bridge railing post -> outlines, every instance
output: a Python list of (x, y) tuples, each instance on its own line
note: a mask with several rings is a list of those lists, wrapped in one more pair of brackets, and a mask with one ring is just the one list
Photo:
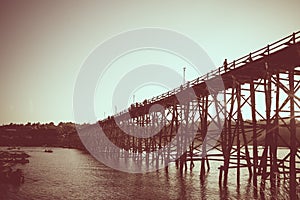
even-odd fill
[(293, 44), (296, 44), (296, 34), (294, 33), (293, 32), (292, 37)]

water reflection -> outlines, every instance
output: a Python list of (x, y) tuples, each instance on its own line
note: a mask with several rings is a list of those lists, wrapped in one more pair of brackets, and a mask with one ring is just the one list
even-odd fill
[(202, 181), (200, 179), (200, 173), (199, 164), (196, 162), (193, 171), (186, 171), (182, 176), (174, 165), (169, 166), (168, 171), (162, 169), (160, 171), (142, 174), (131, 174), (114, 170), (107, 167), (97, 161), (89, 155), (73, 149), (64, 149), (58, 148), (54, 150), (53, 154), (44, 154), (42, 148), (25, 148), (24, 150), (31, 155), (29, 164), (19, 167), (23, 169), (25, 177), (25, 183), (19, 187), (8, 185), (0, 185), (0, 199), (95, 199), (201, 199), (205, 200), (210, 199), (269, 199), (273, 194), (273, 198), (282, 199), (286, 198), (288, 193), (284, 189), (285, 183), (278, 185), (275, 191), (269, 192), (270, 185), (268, 180), (258, 188), (252, 186), (252, 181), (246, 176), (241, 176), (241, 186), (237, 187), (234, 171), (230, 172), (229, 183), (226, 187), (219, 185), (219, 169), (220, 163), (210, 162), (210, 169)]
[(220, 199), (229, 199), (230, 194), (228, 190), (228, 189), (227, 185), (226, 187), (220, 187), (219, 189)]

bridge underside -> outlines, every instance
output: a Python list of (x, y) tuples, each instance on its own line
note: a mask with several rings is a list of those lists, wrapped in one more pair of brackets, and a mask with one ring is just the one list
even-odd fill
[[(214, 76), (203, 77), (188, 83), (177, 90), (152, 99), (141, 104), (134, 105), (127, 111), (99, 122), (107, 137), (121, 150), (117, 153), (119, 157), (135, 157), (137, 162), (144, 160), (149, 165), (154, 164), (148, 160), (155, 159), (157, 165), (174, 161), (182, 174), (188, 167), (192, 169), (195, 165), (195, 161), (200, 161), (200, 177), (202, 181), (208, 169), (210, 160), (220, 161), (220, 185), (227, 185), (230, 172), (235, 170), (238, 185), (240, 182), (241, 168), (246, 168), (255, 188), (259, 184), (263, 188), (268, 179), (272, 188), (276, 188), (279, 180), (287, 180), (289, 184), (290, 197), (296, 197), (297, 178), (300, 178), (300, 62), (300, 44), (295, 34), (280, 41), (240, 59), (228, 64), (224, 63), (223, 67), (218, 69)], [(280, 147), (285, 147), (289, 149), (285, 155), (278, 154)], [(215, 79), (222, 80), (221, 84), (208, 84)], [(103, 147), (103, 150), (110, 152), (108, 148)], [(280, 43), (280, 49), (274, 48)], [(154, 105), (159, 105), (155, 110)], [(179, 101), (178, 97), (182, 97)]]

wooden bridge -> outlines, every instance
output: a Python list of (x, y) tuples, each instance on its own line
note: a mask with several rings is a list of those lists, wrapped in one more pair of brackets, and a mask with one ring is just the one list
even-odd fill
[[(260, 184), (260, 188), (264, 188), (266, 181), (270, 181), (271, 189), (276, 187), (281, 180), (288, 182), (291, 199), (295, 199), (297, 194), (296, 189), (300, 172), (300, 91), (300, 32), (297, 32), (254, 52), (231, 62), (224, 61), (223, 66), (213, 71), (187, 83), (173, 90), (143, 102), (134, 104), (129, 108), (117, 114), (99, 122), (107, 138), (119, 148), (118, 157), (134, 157), (137, 161), (145, 159), (145, 163), (151, 164), (149, 160), (157, 159), (157, 165), (165, 162), (167, 171), (169, 161), (175, 161), (181, 173), (186, 169), (195, 167), (196, 161), (200, 161), (200, 180), (203, 180), (208, 169), (210, 160), (220, 161), (219, 182), (220, 186), (226, 186), (228, 182), (228, 175), (235, 169), (237, 184), (240, 185), (241, 168), (246, 168), (255, 188)], [(283, 156), (278, 156), (278, 149), (281, 145), (288, 148), (287, 154)], [(105, 151), (110, 152), (110, 148), (102, 147)], [(220, 153), (210, 154), (211, 149)], [(260, 154), (258, 149), (263, 149)]]

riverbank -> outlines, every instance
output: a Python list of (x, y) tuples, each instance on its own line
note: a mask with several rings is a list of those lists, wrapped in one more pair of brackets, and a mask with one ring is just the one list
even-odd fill
[(31, 157), (30, 156), (19, 148), (10, 148), (10, 147), (6, 149), (8, 150), (0, 150), (0, 183), (4, 183), (4, 184), (8, 183), (17, 185), (23, 183), (24, 181), (24, 176), (22, 170), (18, 168), (16, 168), (16, 165), (21, 164), (26, 164), (30, 162), (27, 158)]
[[(12, 124), (0, 126), (0, 146), (12, 146), (35, 147), (44, 147), (48, 146), (55, 147), (64, 147), (69, 148), (84, 149), (84, 148), (78, 135), (76, 129), (75, 124), (68, 122), (70, 123), (59, 123), (57, 126), (52, 123), (45, 124), (35, 123), (31, 124), (30, 122), (25, 125), (21, 124)], [(77, 125), (83, 127), (87, 125)]]

